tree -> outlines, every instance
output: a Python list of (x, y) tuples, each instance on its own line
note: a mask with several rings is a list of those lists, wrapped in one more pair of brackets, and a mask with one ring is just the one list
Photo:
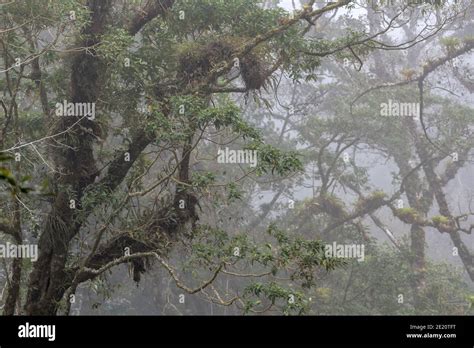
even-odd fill
[[(273, 114), (278, 100), (269, 100), (279, 89), (282, 76), (299, 83), (314, 81), (325, 66), (325, 56), (339, 59), (330, 69), (341, 69), (344, 58), (361, 67), (369, 52), (393, 48), (379, 39), (401, 20), (407, 8), (388, 13), (390, 19), (384, 28), (375, 23), (369, 31), (346, 15), (337, 16), (338, 11), (350, 11), (354, 4), (347, 0), (321, 5), (311, 1), (291, 13), (279, 7), (251, 0), (219, 1), (126, 1), (72, 0), (57, 2), (23, 0), (3, 5), (0, 15), (7, 28), (1, 31), (4, 118), (2, 125), (2, 153), (20, 153), (23, 159), (15, 171), (16, 175), (32, 174), (31, 184), (37, 188), (34, 193), (16, 194), (2, 205), (13, 223), (0, 225), (4, 234), (13, 236), (17, 243), (38, 241), (39, 257), (32, 267), (22, 294), (22, 263), (14, 263), (4, 312), (46, 315), (68, 313), (79, 285), (100, 279), (120, 264), (128, 265), (135, 283), (154, 263), (162, 267), (180, 290), (192, 294), (212, 289), (211, 300), (224, 305), (238, 304), (245, 312), (263, 312), (277, 307), (285, 313), (305, 313), (311, 305), (304, 289), (314, 287), (317, 277), (341, 265), (340, 261), (324, 255), (324, 243), (317, 239), (349, 225), (357, 231), (364, 232), (363, 219), (383, 207), (389, 207), (399, 219), (406, 221), (392, 203), (412, 186), (414, 170), (402, 168), (400, 185), (392, 196), (364, 188), (365, 173), (354, 165), (348, 174), (338, 159), (349, 148), (367, 144), (389, 156), (397, 156), (398, 146), (382, 142), (379, 120), (352, 124), (354, 114), (362, 111), (346, 103), (337, 105), (334, 120), (309, 120), (304, 126), (294, 125), (288, 112), (283, 128), (293, 125), (303, 139), (318, 148), (317, 157), (307, 153), (304, 159), (293, 145), (284, 141), (284, 129), (274, 143), (273, 134), (243, 113), (258, 104)], [(311, 161), (318, 167), (319, 186), (313, 203), (324, 215), (320, 226), (326, 226), (316, 235), (293, 235), (299, 216), (289, 229), (265, 220), (279, 196), (290, 190), (291, 184), (304, 180), (301, 175)], [(243, 211), (252, 216), (254, 209), (240, 205), (227, 222), (221, 210), (232, 209), (232, 202), (241, 199), (252, 201), (251, 195), (267, 185), (278, 190), (275, 201), (261, 211), (260, 221), (242, 222)], [(259, 153), (257, 166), (222, 165), (216, 161), (218, 150), (226, 146)], [(253, 278), (238, 295), (223, 296), (212, 286), (222, 277)], [(457, 218), (443, 210), (439, 219), (422, 218), (412, 223), (419, 251), (423, 225), (442, 229)], [(352, 189), (358, 200), (351, 211), (342, 205), (332, 190), (336, 183)], [(430, 37), (461, 14), (463, 9), (444, 13), (438, 24), (419, 33), (419, 37)], [(185, 270), (194, 269), (194, 286), (187, 284), (174, 264), (173, 252), (186, 256)], [(451, 44), (447, 57), (469, 51), (467, 46)], [(431, 173), (419, 143), (416, 149), (427, 178)], [(333, 23), (344, 24), (342, 31), (324, 32)], [(425, 73), (442, 64), (441, 58), (426, 67)], [(258, 225), (268, 232), (265, 237), (254, 234)], [(424, 41), (407, 37), (405, 46)], [(431, 192), (438, 192), (435, 179), (429, 181)], [(422, 257), (412, 263), (422, 270)], [(241, 272), (252, 264), (252, 273)], [(439, 205), (443, 196), (435, 195)], [(343, 90), (342, 99), (350, 100)], [(396, 158), (403, 162), (405, 153)]]

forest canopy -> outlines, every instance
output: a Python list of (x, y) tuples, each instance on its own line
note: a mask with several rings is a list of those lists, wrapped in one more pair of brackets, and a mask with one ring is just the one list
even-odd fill
[(470, 0), (446, 1), (290, 1), (268, 0), (13, 0), (0, 3), (0, 246), (0, 307), (5, 315), (161, 314), (471, 314), (474, 301), (474, 275), (473, 96), (474, 3)]

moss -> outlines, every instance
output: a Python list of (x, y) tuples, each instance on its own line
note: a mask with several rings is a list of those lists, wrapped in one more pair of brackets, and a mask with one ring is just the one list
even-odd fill
[(234, 49), (232, 45), (225, 41), (216, 41), (205, 45), (195, 43), (182, 45), (178, 51), (179, 61), (178, 74), (178, 78), (184, 82), (189, 83), (195, 80), (199, 80), (207, 76), (213, 67), (224, 60), (229, 60)]
[(449, 218), (445, 216), (441, 215), (437, 215), (437, 216), (432, 217), (432, 220), (435, 225), (445, 224), (449, 224)]
[[(178, 73), (177, 77), (185, 83), (190, 83), (194, 81), (198, 81), (206, 77), (215, 66), (225, 61), (229, 61), (242, 44), (241, 38), (225, 37), (216, 39), (212, 42), (206, 44), (194, 43), (196, 42), (183, 44), (177, 49), (178, 61)], [(265, 86), (268, 75), (268, 70), (263, 57), (265, 56), (264, 51), (259, 52), (261, 53), (250, 52), (240, 59), (239, 65), (241, 76), (248, 90), (257, 90)]]
[(432, 220), (437, 229), (442, 232), (446, 232), (448, 233), (452, 232), (455, 227), (452, 221), (447, 217), (442, 215), (438, 215), (433, 217)]
[(316, 288), (315, 293), (318, 298), (324, 300), (328, 300), (330, 299), (332, 294), (332, 290), (330, 288), (326, 288), (320, 287), (318, 288)]
[(267, 73), (266, 69), (264, 65), (257, 55), (249, 53), (242, 59), (240, 64), (241, 70), (241, 76), (245, 83), (247, 89), (252, 90), (257, 90), (265, 86), (266, 81), (267, 77)]
[(410, 224), (415, 223), (419, 221), (420, 217), (418, 213), (415, 209), (409, 207), (407, 208), (396, 209), (394, 214), (398, 217), (403, 221)]
[(374, 191), (369, 197), (372, 199), (383, 199), (387, 196), (386, 195), (383, 191), (377, 190), (379, 191)]
[(330, 215), (339, 219), (346, 217), (345, 207), (341, 200), (336, 197), (337, 196), (331, 195), (323, 195), (319, 197), (317, 204), (322, 211)]
[(409, 208), (404, 208), (396, 209), (396, 214), (399, 216), (414, 216), (418, 215), (417, 211), (415, 209), (408, 207)]
[(445, 37), (447, 38), (442, 38), (440, 41), (446, 49), (448, 52), (452, 52), (459, 48), (461, 42), (458, 38), (452, 37)]
[(380, 206), (384, 203), (384, 199), (386, 198), (386, 194), (382, 191), (374, 191), (368, 196), (363, 199), (359, 199), (359, 200), (356, 204), (356, 211), (371, 210), (376, 208)]

